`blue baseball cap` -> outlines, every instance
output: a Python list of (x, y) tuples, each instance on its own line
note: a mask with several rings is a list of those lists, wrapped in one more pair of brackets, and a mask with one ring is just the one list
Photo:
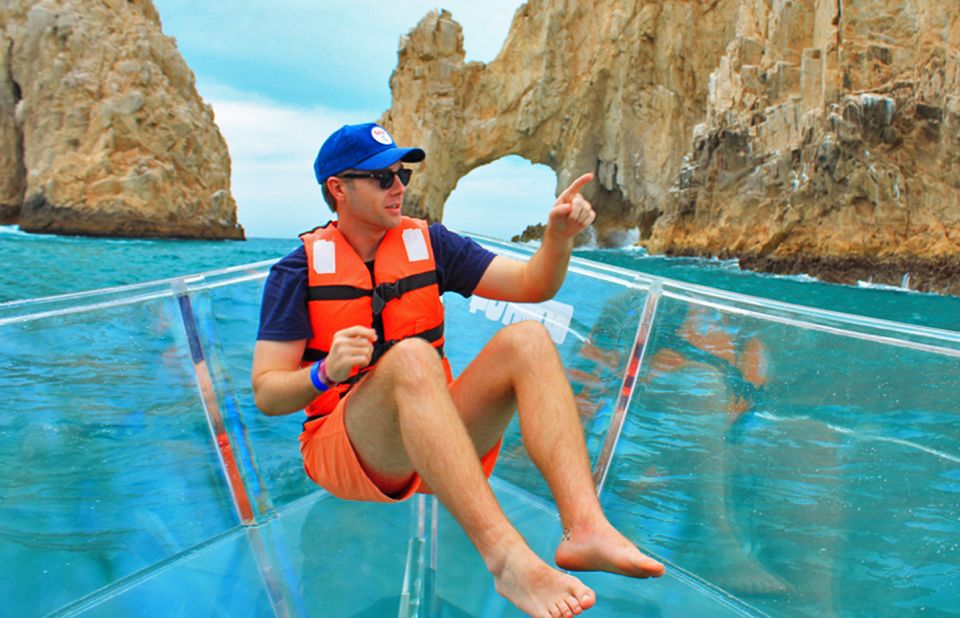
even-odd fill
[(414, 163), (422, 161), (425, 157), (425, 152), (418, 147), (408, 148), (399, 148), (385, 129), (375, 123), (366, 123), (357, 125), (345, 125), (333, 133), (322, 145), (314, 163), (314, 170), (318, 183), (323, 185), (328, 178), (349, 169), (368, 171), (384, 169), (399, 161)]

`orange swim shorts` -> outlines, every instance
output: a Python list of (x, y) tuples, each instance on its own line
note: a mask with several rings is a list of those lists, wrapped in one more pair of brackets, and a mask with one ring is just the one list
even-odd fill
[[(300, 437), (301, 451), (306, 472), (313, 481), (337, 497), (350, 500), (378, 502), (397, 502), (405, 500), (415, 493), (432, 493), (416, 472), (409, 485), (397, 495), (385, 495), (368, 476), (363, 468), (348, 436), (345, 425), (345, 404), (349, 400), (348, 396), (341, 400), (330, 414), (307, 423)], [(502, 439), (480, 459), (484, 474), (488, 479), (495, 466), (501, 446)]]

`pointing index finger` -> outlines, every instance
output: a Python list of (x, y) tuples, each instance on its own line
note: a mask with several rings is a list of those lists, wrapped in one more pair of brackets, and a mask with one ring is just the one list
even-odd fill
[(585, 173), (575, 180), (558, 198), (557, 202), (568, 202), (572, 200), (574, 196), (580, 192), (581, 188), (591, 181), (595, 176), (591, 173)]

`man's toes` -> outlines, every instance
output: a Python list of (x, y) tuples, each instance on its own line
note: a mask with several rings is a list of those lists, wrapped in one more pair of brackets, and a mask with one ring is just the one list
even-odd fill
[(576, 597), (572, 596), (566, 599), (567, 604), (574, 615), (578, 615), (582, 613), (583, 609), (580, 603)]
[(588, 609), (594, 605), (595, 601), (595, 597), (592, 591), (588, 590), (580, 595), (579, 600), (580, 604), (583, 609)]

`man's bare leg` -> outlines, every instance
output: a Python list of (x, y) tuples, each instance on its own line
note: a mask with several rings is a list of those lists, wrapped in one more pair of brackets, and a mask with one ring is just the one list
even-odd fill
[(570, 617), (594, 605), (595, 594), (577, 579), (553, 569), (532, 552), (506, 518), (483, 475), (473, 443), (450, 397), (445, 378), (435, 350), (422, 340), (410, 339), (397, 344), (380, 360), (375, 371), (357, 386), (348, 403), (346, 411), (347, 431), (368, 473), (381, 488), (388, 492), (403, 490), (415, 469), (460, 524), (481, 555), (495, 579), (497, 591), (530, 616)]
[(634, 577), (657, 577), (664, 573), (663, 565), (645, 555), (608, 522), (599, 504), (589, 467), (589, 461), (573, 394), (564, 372), (559, 356), (546, 330), (537, 322), (521, 322), (504, 329), (494, 337), (454, 384), (451, 393), (480, 454), (490, 449), (503, 432), (516, 406), (519, 410), (520, 427), (526, 449), (549, 485), (556, 501), (564, 532), (563, 538), (555, 554), (556, 565), (569, 570), (602, 570)]

